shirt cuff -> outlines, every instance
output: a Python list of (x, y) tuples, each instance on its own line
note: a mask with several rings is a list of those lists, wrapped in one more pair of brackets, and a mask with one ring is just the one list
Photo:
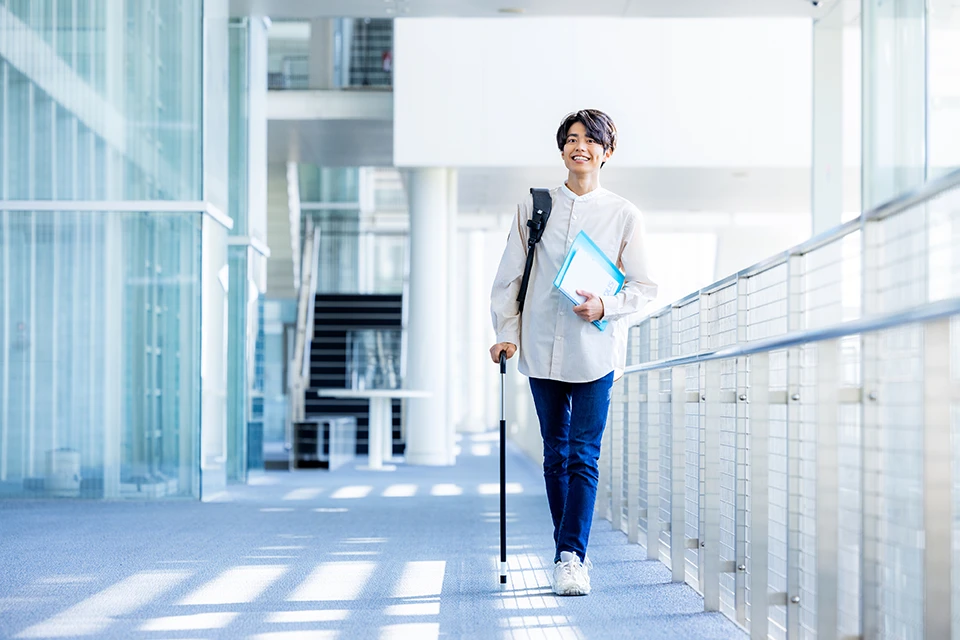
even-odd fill
[(519, 336), (516, 332), (506, 331), (497, 334), (497, 343), (503, 343), (505, 342), (513, 344), (519, 348)]
[(615, 319), (619, 311), (619, 307), (620, 299), (616, 296), (600, 296), (600, 299), (603, 306), (604, 313), (602, 319)]

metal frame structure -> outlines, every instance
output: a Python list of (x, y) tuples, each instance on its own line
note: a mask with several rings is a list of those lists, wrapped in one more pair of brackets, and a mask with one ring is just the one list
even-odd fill
[(630, 329), (627, 374), (613, 401), (607, 445), (612, 447), (597, 511), (671, 569), (674, 582), (688, 582), (703, 595), (706, 611), (721, 611), (749, 631), (752, 638), (960, 638), (960, 622), (954, 624), (960, 532), (955, 506), (960, 507), (960, 268), (960, 171), (954, 171), (805, 243), (722, 280), (652, 314)]

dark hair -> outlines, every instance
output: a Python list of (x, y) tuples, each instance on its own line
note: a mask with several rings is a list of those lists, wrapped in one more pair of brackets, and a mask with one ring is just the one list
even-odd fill
[(603, 146), (604, 150), (615, 150), (617, 141), (617, 130), (611, 118), (604, 112), (593, 109), (585, 109), (571, 113), (563, 119), (557, 132), (557, 140), (558, 148), (562, 151), (565, 145), (569, 130), (575, 122), (580, 122), (585, 127), (588, 136), (592, 138)]

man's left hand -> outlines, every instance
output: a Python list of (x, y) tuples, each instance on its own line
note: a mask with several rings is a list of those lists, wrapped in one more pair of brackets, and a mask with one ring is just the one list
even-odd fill
[(602, 319), (604, 315), (604, 308), (601, 299), (593, 293), (582, 290), (577, 290), (577, 294), (587, 298), (582, 304), (573, 307), (573, 311), (582, 319), (588, 322), (593, 322)]

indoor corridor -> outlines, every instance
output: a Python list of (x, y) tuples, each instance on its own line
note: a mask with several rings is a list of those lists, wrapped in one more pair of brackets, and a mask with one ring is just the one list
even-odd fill
[(595, 520), (590, 546), (593, 591), (588, 597), (558, 598), (550, 590), (548, 564), (553, 552), (548, 511), (539, 468), (520, 452), (508, 449), (508, 586), (498, 586), (499, 502), (497, 433), (462, 437), (457, 465), (450, 467), (397, 466), (392, 472), (361, 471), (362, 459), (334, 471), (266, 472), (245, 485), (231, 486), (216, 502), (93, 502), (42, 500), (0, 502), (0, 638), (256, 638), (260, 639), (467, 638), (584, 638), (707, 639), (746, 638), (745, 634), (720, 613), (703, 613), (703, 600), (688, 584), (672, 583), (670, 571), (602, 519)]

